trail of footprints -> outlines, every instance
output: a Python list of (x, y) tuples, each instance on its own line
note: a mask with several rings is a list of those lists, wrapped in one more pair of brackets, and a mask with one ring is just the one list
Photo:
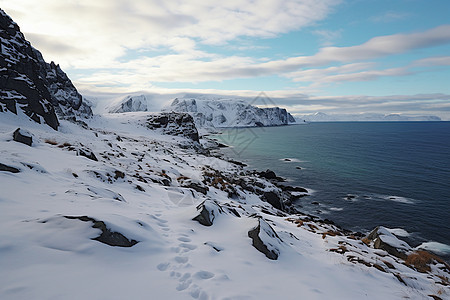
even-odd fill
[[(174, 254), (173, 259), (169, 262), (162, 262), (155, 267), (160, 271), (165, 272), (169, 272), (169, 276), (177, 280), (178, 282), (176, 289), (181, 292), (186, 290), (194, 299), (206, 300), (210, 298), (208, 294), (204, 291), (203, 291), (199, 285), (202, 281), (211, 279), (216, 275), (210, 271), (201, 270), (194, 272), (188, 272), (195, 268), (189, 262), (189, 252), (193, 251), (198, 247), (190, 242), (192, 241), (187, 234), (179, 234), (177, 240), (178, 245), (176, 247), (172, 247), (171, 250)], [(168, 237), (170, 229), (166, 220), (161, 219), (160, 215), (152, 216), (151, 217), (156, 220), (157, 224), (164, 233), (164, 236)]]

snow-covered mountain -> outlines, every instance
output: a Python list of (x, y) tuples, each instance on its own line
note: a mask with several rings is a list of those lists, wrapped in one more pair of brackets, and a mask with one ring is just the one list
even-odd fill
[(147, 99), (145, 95), (129, 95), (119, 100), (118, 103), (114, 103), (108, 108), (108, 112), (111, 113), (138, 112), (141, 111), (147, 111), (148, 104), (147, 103)]
[(397, 114), (387, 114), (389, 115), (372, 113), (352, 114), (327, 114), (320, 112), (312, 114), (300, 115), (295, 115), (296, 119), (302, 122), (304, 121), (309, 122), (326, 122), (349, 121), (400, 121), (441, 121), (440, 117), (434, 116), (409, 116)]
[(195, 122), (198, 127), (213, 127), (217, 128), (224, 127), (243, 127), (266, 126), (270, 126), (287, 125), (291, 123), (295, 123), (295, 119), (283, 108), (276, 107), (262, 108), (250, 105), (245, 100), (231, 99), (210, 100), (204, 99), (182, 98), (176, 98), (169, 107), (165, 109), (166, 111), (185, 112), (190, 113), (194, 118)]
[(19, 109), (37, 122), (44, 122), (56, 130), (58, 126), (58, 117), (91, 116), (92, 112), (89, 106), (81, 100), (83, 99), (65, 73), (53, 61), (49, 64), (45, 62), (40, 52), (31, 46), (20, 31), (19, 26), (0, 8), (0, 33), (1, 43), (0, 66), (0, 111), (9, 111), (16, 114)]

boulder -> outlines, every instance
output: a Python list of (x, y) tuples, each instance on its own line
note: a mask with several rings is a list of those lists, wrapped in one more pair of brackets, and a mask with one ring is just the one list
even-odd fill
[(252, 240), (252, 244), (256, 249), (262, 253), (268, 258), (272, 260), (277, 260), (280, 254), (280, 248), (282, 241), (277, 234), (273, 229), (263, 218), (259, 217), (258, 220), (258, 225), (249, 231), (248, 230), (248, 235)]
[(197, 211), (200, 211), (199, 215), (198, 215), (191, 220), (193, 220), (197, 221), (201, 224), (205, 226), (211, 226), (218, 215), (224, 213), (224, 211), (220, 205), (215, 202), (211, 200), (205, 200), (205, 201), (198, 205), (197, 207)]
[(24, 130), (22, 130), (19, 128), (18, 128), (14, 131), (13, 136), (13, 140), (27, 145), (30, 146), (32, 145), (32, 137), (30, 133)]
[(262, 177), (268, 179), (276, 179), (277, 177), (274, 171), (273, 171), (269, 169), (268, 169), (265, 171), (259, 172), (258, 174)]
[(20, 172), (20, 170), (14, 167), (13, 167), (0, 163), (0, 171), (15, 173), (16, 173)]
[(376, 249), (380, 249), (384, 250), (390, 254), (399, 258), (406, 259), (407, 255), (407, 252), (411, 251), (412, 249), (407, 243), (399, 239), (393, 234), (384, 227), (378, 226), (365, 238), (362, 240), (368, 242), (373, 242), (373, 247)]
[(101, 234), (97, 237), (92, 239), (111, 246), (124, 247), (131, 247), (138, 243), (138, 241), (131, 239), (131, 240), (126, 237), (122, 234), (118, 232), (111, 231), (106, 225), (103, 221), (99, 221), (87, 216), (65, 216), (65, 218), (70, 219), (76, 219), (85, 222), (93, 222), (93, 228), (101, 229)]
[(77, 149), (77, 155), (79, 156), (83, 156), (94, 161), (98, 161), (97, 157), (95, 155), (91, 150), (87, 149), (79, 148), (81, 149)]
[(275, 192), (271, 191), (267, 192), (263, 192), (265, 193), (261, 197), (263, 201), (267, 202), (273, 206), (275, 208), (280, 210), (284, 210), (285, 208), (283, 201), (280, 198)]

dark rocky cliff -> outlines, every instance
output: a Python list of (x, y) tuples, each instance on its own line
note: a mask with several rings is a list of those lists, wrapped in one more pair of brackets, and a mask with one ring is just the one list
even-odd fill
[(39, 51), (32, 47), (30, 43), (26, 40), (19, 27), (4, 11), (0, 9), (0, 36), (1, 42), (0, 65), (0, 111), (10, 111), (16, 114), (18, 109), (22, 110), (25, 114), (38, 123), (44, 122), (56, 130), (59, 125), (58, 117), (88, 117), (92, 115), (92, 111), (89, 106), (82, 101), (82, 97), (64, 72), (54, 62), (46, 63)]

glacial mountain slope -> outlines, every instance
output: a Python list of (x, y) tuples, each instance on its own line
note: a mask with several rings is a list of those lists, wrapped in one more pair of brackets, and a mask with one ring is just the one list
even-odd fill
[(178, 112), (188, 112), (193, 116), (198, 127), (243, 127), (266, 126), (270, 126), (287, 125), (296, 121), (285, 109), (277, 107), (264, 108), (260, 108), (253, 106), (242, 100), (232, 99), (210, 100), (186, 98), (176, 98), (166, 110)]
[(143, 95), (129, 95), (120, 100), (118, 103), (115, 103), (109, 107), (108, 112), (111, 113), (137, 112), (142, 111), (148, 111), (148, 107), (147, 100), (146, 96), (142, 94)]
[[(450, 297), (449, 268), (439, 258), (412, 249), (382, 226), (363, 239), (361, 234), (345, 231), (327, 221), (295, 211), (289, 204), (307, 191), (300, 188), (285, 188), (272, 172), (255, 173), (217, 156), (213, 149), (204, 149), (197, 138), (192, 118), (176, 113), (164, 114), (134, 113), (99, 116), (86, 120), (87, 127), (61, 119), (60, 132), (32, 121), (20, 112), (16, 115), (0, 111), (0, 283), (0, 299), (98, 298), (103, 299), (141, 298), (162, 299), (403, 299), (444, 299)], [(31, 146), (15, 141), (13, 136), (19, 126), (22, 133), (32, 137)]]
[(0, 8), (0, 33), (1, 43), (0, 66), (0, 110), (16, 113), (18, 109), (22, 110), (32, 119), (38, 122), (43, 122), (56, 130), (58, 126), (57, 113), (60, 117), (91, 116), (92, 112), (89, 106), (84, 103), (82, 97), (77, 91), (70, 80), (60, 67), (53, 62), (49, 64), (45, 62), (40, 52), (31, 46), (20, 31), (19, 26)]
[(348, 121), (406, 121), (441, 121), (440, 117), (434, 116), (409, 116), (397, 114), (388, 114), (388, 115), (372, 113), (354, 114), (327, 114), (320, 112), (318, 112), (313, 114), (301, 115), (296, 116), (297, 120), (311, 122), (325, 122)]

